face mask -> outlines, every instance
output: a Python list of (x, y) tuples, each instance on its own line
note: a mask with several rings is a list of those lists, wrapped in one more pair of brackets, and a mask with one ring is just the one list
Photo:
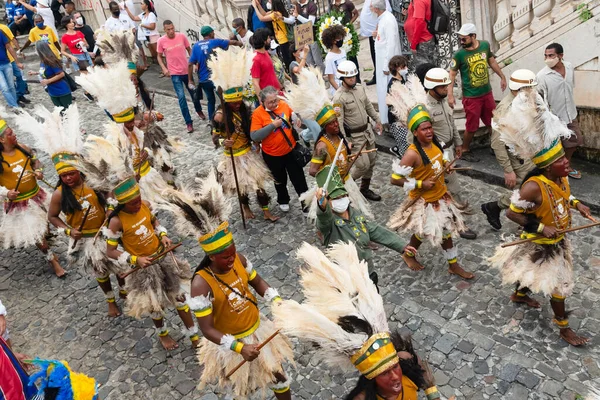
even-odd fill
[(44, 28), (44, 24), (42, 21), (41, 23), (37, 23), (36, 26), (37, 27), (40, 29), (43, 29)]
[(399, 71), (399, 72), (402, 77), (406, 80), (407, 78), (408, 72), (408, 68), (406, 68)]
[(76, 24), (81, 26), (82, 24), (83, 26), (83, 18), (81, 17), (77, 18), (76, 19)]
[(118, 18), (120, 15), (120, 11), (113, 11), (112, 14), (113, 17)]
[(301, 51), (299, 54), (299, 58), (302, 59), (304, 59), (305, 54), (304, 51)]
[(557, 63), (561, 60), (557, 57), (553, 58), (549, 58), (544, 60), (545, 64), (549, 67), (552, 68), (557, 65)]
[(238, 33), (236, 28), (232, 28), (232, 33), (235, 35), (239, 34)]
[(272, 5), (271, 3), (267, 3), (266, 6), (267, 10), (271, 10), (272, 9)]
[(335, 43), (335, 45), (339, 48), (341, 48), (343, 45), (343, 40), (337, 40)]
[(347, 210), (349, 206), (350, 200), (348, 196), (344, 196), (346, 197), (331, 200), (331, 206), (333, 211), (337, 213), (341, 213), (346, 211)]

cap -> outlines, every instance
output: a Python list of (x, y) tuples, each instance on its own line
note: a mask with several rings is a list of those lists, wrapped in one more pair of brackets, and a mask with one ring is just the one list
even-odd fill
[(338, 65), (337, 70), (338, 73), (341, 78), (348, 77), (353, 77), (357, 75), (358, 75), (358, 70), (356, 66), (352, 61), (348, 60), (344, 60)]
[(203, 26), (200, 31), (200, 33), (202, 36), (206, 36), (215, 31), (214, 30), (211, 26)]
[(470, 23), (466, 23), (468, 24), (464, 24), (457, 33), (458, 35), (462, 36), (466, 36), (477, 33), (475, 24)]
[(424, 81), (424, 87), (427, 89), (433, 89), (438, 86), (445, 86), (451, 84), (449, 73), (445, 70), (441, 68), (431, 68), (426, 74)]

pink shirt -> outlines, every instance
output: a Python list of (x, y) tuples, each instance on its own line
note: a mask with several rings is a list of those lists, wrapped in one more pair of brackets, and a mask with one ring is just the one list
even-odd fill
[(190, 47), (190, 43), (185, 35), (181, 33), (176, 33), (174, 38), (172, 40), (167, 35), (160, 37), (157, 43), (157, 52), (164, 55), (166, 57), (167, 67), (171, 75), (188, 75), (188, 55), (186, 48)]

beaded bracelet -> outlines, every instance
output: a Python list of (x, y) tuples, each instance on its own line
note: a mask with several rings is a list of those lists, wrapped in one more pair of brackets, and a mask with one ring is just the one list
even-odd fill
[(440, 395), (438, 391), (436, 386), (433, 386), (425, 390), (425, 394), (426, 394), (428, 400), (435, 400), (440, 399)]

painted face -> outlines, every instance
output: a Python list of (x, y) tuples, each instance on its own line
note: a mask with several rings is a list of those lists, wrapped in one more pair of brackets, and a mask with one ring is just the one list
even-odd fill
[(125, 212), (129, 213), (134, 214), (140, 211), (142, 204), (142, 199), (140, 195), (132, 200), (125, 204), (124, 209)]
[(337, 119), (337, 118), (332, 121), (328, 123), (325, 127), (325, 129), (326, 133), (331, 134), (335, 134), (335, 135), (339, 134), (340, 130), (339, 129), (339, 123)]
[(66, 185), (71, 188), (79, 186), (81, 183), (81, 175), (79, 171), (70, 171), (60, 175), (60, 178), (62, 182)]
[(434, 132), (433, 129), (431, 122), (427, 121), (425, 121), (420, 124), (417, 129), (414, 133), (417, 138), (419, 142), (427, 144), (430, 143), (433, 139)]
[(396, 365), (383, 373), (374, 378), (376, 383), (377, 389), (379, 395), (385, 398), (397, 396), (402, 392), (402, 371), (399, 364)]
[(571, 170), (570, 163), (568, 159), (564, 156), (563, 156), (547, 167), (552, 175), (559, 177), (564, 177), (568, 176), (568, 175)]
[(217, 272), (222, 273), (226, 273), (230, 271), (233, 267), (234, 261), (237, 253), (236, 249), (235, 244), (232, 243), (229, 247), (222, 252), (217, 254), (211, 255), (209, 257), (211, 261), (211, 265), (215, 270)]
[(13, 130), (9, 127), (7, 127), (5, 131), (3, 136), (0, 137), (0, 143), (13, 145), (13, 146), (17, 144), (17, 138)]
[(234, 102), (228, 103), (229, 107), (232, 111), (237, 112), (239, 111), (242, 103), (242, 101), (236, 101), (238, 102)]

